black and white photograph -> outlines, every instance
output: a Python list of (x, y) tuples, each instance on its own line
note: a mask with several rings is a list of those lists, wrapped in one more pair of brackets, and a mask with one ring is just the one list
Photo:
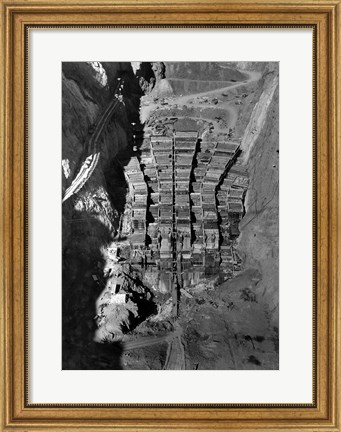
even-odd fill
[(279, 133), (279, 62), (229, 61), (225, 62), (141, 61), (121, 62), (99, 61), (63, 62), (61, 66), (62, 92), (61, 192), (62, 216), (62, 370), (279, 370), (279, 176), (280, 156)]

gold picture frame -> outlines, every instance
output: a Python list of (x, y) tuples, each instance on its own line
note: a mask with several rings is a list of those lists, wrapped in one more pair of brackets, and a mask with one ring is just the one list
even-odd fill
[[(73, 0), (1, 0), (2, 41), (3, 55), (1, 59), (1, 159), (2, 199), (1, 224), (2, 266), (0, 359), (1, 431), (126, 431), (211, 431), (215, 430), (244, 431), (266, 430), (271, 431), (341, 431), (340, 304), (340, 198), (340, 101), (340, 15), (341, 1), (285, 0), (279, 3), (273, 0), (199, 1), (195, 0), (164, 2), (157, 0), (123, 0), (117, 3), (110, 0), (85, 0), (81, 2)], [(28, 204), (27, 177), (28, 102), (27, 97), (27, 33), (29, 28), (106, 27), (110, 26), (137, 27), (145, 26), (216, 27), (312, 28), (314, 36), (313, 118), (314, 178), (314, 329), (314, 399), (312, 404), (220, 404), (172, 405), (120, 404), (113, 405), (95, 404), (36, 405), (28, 403), (27, 374), (27, 208)]]

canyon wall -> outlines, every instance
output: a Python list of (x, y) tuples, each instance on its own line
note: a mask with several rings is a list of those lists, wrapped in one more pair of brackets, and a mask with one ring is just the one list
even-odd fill
[[(100, 294), (102, 287), (95, 283), (94, 275), (103, 268), (104, 260), (101, 251), (103, 247), (111, 243), (117, 232), (121, 213), (124, 209), (127, 186), (123, 173), (123, 166), (129, 161), (135, 141), (133, 135), (133, 125), (138, 129), (140, 99), (143, 93), (139, 81), (140, 77), (136, 76), (130, 63), (65, 62), (62, 69), (62, 197), (71, 185), (91, 153), (98, 155), (98, 163), (79, 191), (65, 200), (62, 207), (63, 299), (63, 368), (91, 368), (91, 356), (94, 356), (96, 367), (107, 367), (120, 368), (117, 364), (103, 365), (98, 358), (98, 349), (93, 346), (92, 340), (96, 326), (94, 321), (96, 300)], [(96, 142), (90, 141), (107, 108), (116, 96), (118, 84), (124, 79), (124, 85), (115, 110), (106, 123)], [(83, 351), (87, 345), (86, 357)], [(103, 361), (107, 363), (107, 355)]]

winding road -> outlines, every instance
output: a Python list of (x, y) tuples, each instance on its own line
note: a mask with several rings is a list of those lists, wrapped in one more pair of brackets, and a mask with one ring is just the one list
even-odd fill
[(185, 370), (185, 352), (181, 337), (182, 331), (179, 325), (175, 322), (174, 327), (175, 329), (171, 332), (164, 335), (160, 336), (143, 337), (132, 341), (122, 342), (122, 348), (123, 352), (137, 349), (141, 349), (166, 342), (168, 342), (168, 346), (164, 370)]
[(98, 142), (103, 132), (107, 126), (114, 112), (121, 102), (120, 96), (115, 93), (125, 84), (123, 80), (120, 79), (114, 92), (115, 96), (109, 103), (104, 111), (101, 115), (95, 127), (94, 131), (91, 135), (85, 147), (85, 155), (86, 157), (79, 170), (76, 176), (69, 187), (66, 190), (63, 197), (62, 202), (63, 203), (76, 193), (79, 192), (91, 176), (98, 163), (100, 155), (100, 150), (98, 147)]

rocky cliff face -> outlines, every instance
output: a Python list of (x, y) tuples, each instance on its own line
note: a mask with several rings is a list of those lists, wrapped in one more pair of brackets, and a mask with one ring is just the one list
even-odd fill
[[(112, 71), (112, 75), (106, 74), (106, 81), (89, 63), (63, 63), (63, 145), (62, 149), (63, 167), (63, 193), (71, 184), (88, 154), (87, 145), (96, 124), (109, 101), (113, 96), (110, 90), (110, 86), (114, 85), (114, 75), (127, 70), (127, 66), (122, 64), (122, 70)], [(96, 145), (101, 154), (98, 165), (76, 198), (74, 195), (63, 206), (63, 216), (65, 220), (84, 218), (84, 214), (92, 215), (100, 220), (110, 231), (115, 232), (115, 220), (118, 216), (115, 207), (111, 201), (107, 189), (108, 174), (110, 165), (114, 163), (114, 159), (120, 150), (129, 148), (130, 138), (125, 130), (128, 123), (128, 117), (125, 108), (120, 105), (115, 114), (102, 134), (99, 141)], [(100, 215), (99, 208), (104, 206), (106, 210), (104, 217)], [(64, 238), (64, 245), (68, 240)]]
[[(94, 290), (93, 274), (104, 266), (103, 246), (110, 244), (116, 235), (121, 214), (124, 209), (127, 186), (123, 173), (123, 167), (129, 159), (134, 145), (139, 143), (133, 138), (139, 128), (139, 110), (140, 98), (144, 93), (140, 85), (141, 78), (149, 80), (149, 69), (145, 67), (139, 76), (134, 73), (131, 63), (112, 63), (84, 62), (82, 63), (63, 63), (62, 74), (62, 171), (62, 191), (64, 198), (66, 191), (71, 189), (78, 175), (84, 170), (81, 189), (64, 200), (62, 211), (63, 235), (62, 243), (63, 257), (63, 352), (65, 355), (64, 368), (75, 367), (83, 368), (84, 358), (81, 353), (87, 342), (91, 345), (95, 327), (95, 302), (101, 291), (101, 286)], [(95, 154), (97, 162), (90, 176), (85, 174), (90, 160)], [(107, 119), (106, 111), (116, 97), (117, 105), (111, 115)], [(118, 86), (124, 79), (124, 85), (118, 96)], [(95, 134), (99, 128), (101, 133), (94, 139)], [(91, 362), (87, 359), (87, 369)]]

